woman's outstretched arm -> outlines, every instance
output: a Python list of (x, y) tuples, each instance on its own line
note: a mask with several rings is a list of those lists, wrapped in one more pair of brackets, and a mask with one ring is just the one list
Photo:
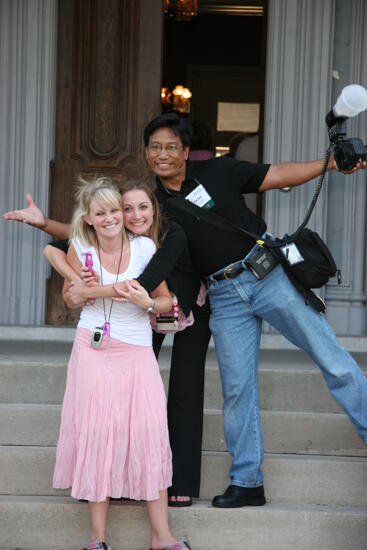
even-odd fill
[(3, 214), (3, 218), (6, 220), (11, 220), (21, 222), (30, 225), (39, 229), (58, 239), (68, 239), (70, 235), (70, 224), (66, 224), (47, 218), (35, 203), (31, 195), (27, 193), (26, 198), (29, 207), (20, 210), (10, 211)]

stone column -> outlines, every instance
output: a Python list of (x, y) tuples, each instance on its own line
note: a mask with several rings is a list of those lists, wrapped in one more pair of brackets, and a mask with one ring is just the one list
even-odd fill
[[(331, 91), (335, 0), (269, 0), (269, 7), (266, 84), (264, 161), (274, 163), (322, 158), (328, 144), (325, 116), (331, 106)], [(303, 220), (312, 198), (316, 181), (293, 189), (286, 193), (278, 190), (267, 192), (265, 196), (265, 217), (269, 230), (278, 236), (293, 232)], [(326, 238), (328, 205), (327, 198), (327, 183), (323, 189), (308, 226), (314, 229)], [(264, 332), (270, 332), (269, 327), (265, 325)]]
[[(30, 193), (45, 213), (48, 209), (49, 171), (54, 149), (57, 30), (57, 0), (2, 0), (0, 4), (0, 102), (0, 203), (2, 212), (25, 206), (25, 193)], [(2, 261), (2, 275), (0, 279), (0, 324), (43, 324), (45, 316), (45, 282), (48, 269), (42, 255), (42, 250), (47, 238), (38, 231), (15, 222), (6, 222), (1, 219), (0, 242)]]
[[(366, 334), (366, 222), (366, 190), (367, 178), (365, 172), (359, 172), (347, 178), (337, 173), (330, 174), (328, 193), (328, 212), (327, 229), (328, 243), (334, 254), (337, 264), (342, 269), (343, 281), (339, 287), (334, 279), (326, 286), (327, 316), (338, 334), (357, 335)], [(335, 78), (333, 82), (333, 103), (335, 102), (343, 87), (351, 83), (360, 83), (367, 86), (367, 64), (366, 60), (367, 42), (367, 33), (365, 23), (367, 12), (367, 6), (364, 0), (336, 0), (335, 39), (334, 61), (333, 66)], [(347, 121), (347, 129), (349, 137), (359, 137), (367, 144), (367, 111)]]

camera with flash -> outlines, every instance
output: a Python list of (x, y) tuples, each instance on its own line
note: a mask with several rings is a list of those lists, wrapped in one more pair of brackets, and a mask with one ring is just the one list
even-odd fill
[(347, 138), (346, 127), (346, 120), (357, 115), (367, 108), (367, 90), (363, 87), (356, 84), (351, 84), (343, 89), (335, 105), (326, 116), (326, 122), (333, 155), (339, 170), (344, 171), (350, 170), (356, 165), (359, 160), (367, 161), (367, 148), (359, 138)]

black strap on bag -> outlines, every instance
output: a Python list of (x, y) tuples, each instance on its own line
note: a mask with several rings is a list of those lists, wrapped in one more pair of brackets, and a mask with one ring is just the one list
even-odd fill
[(214, 212), (208, 209), (202, 208), (189, 201), (181, 196), (175, 195), (170, 196), (169, 203), (174, 205), (195, 217), (199, 220), (202, 219), (215, 226), (226, 230), (230, 230), (244, 234), (252, 238), (261, 246), (265, 245), (269, 248), (278, 248), (294, 241), (306, 226), (309, 220), (320, 193), (326, 171), (327, 166), (330, 156), (330, 148), (326, 153), (322, 170), (318, 180), (310, 206), (303, 221), (294, 233), (290, 235), (285, 234), (283, 238), (274, 240), (270, 239), (263, 240), (261, 236), (255, 234), (233, 223)]
[[(218, 228), (248, 236), (261, 246), (268, 248), (282, 265), (289, 278), (294, 285), (303, 295), (306, 303), (311, 305), (319, 312), (325, 312), (325, 305), (321, 298), (312, 292), (311, 288), (320, 288), (325, 285), (330, 278), (338, 274), (338, 284), (341, 282), (340, 272), (337, 268), (331, 253), (319, 235), (306, 227), (319, 196), (325, 175), (327, 166), (330, 156), (330, 148), (326, 153), (322, 170), (318, 180), (312, 200), (305, 217), (301, 224), (294, 233), (290, 235), (286, 234), (282, 239), (263, 238), (233, 223), (212, 211), (198, 206), (184, 198), (173, 194), (168, 202), (183, 211)], [(281, 249), (292, 243), (295, 243), (304, 260), (296, 264), (290, 265)]]

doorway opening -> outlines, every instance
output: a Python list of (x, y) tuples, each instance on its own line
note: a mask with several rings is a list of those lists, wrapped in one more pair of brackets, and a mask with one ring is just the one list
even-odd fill
[[(189, 21), (178, 21), (173, 17), (165, 16), (162, 85), (172, 92), (178, 84), (190, 89), (191, 95), (189, 112), (182, 114), (194, 122), (203, 123), (212, 135), (212, 151), (215, 155), (236, 154), (237, 158), (254, 162), (262, 161), (263, 137), (263, 121), (265, 86), (266, 18), (266, 1), (242, 2), (232, 2), (199, 0), (197, 15)], [(249, 207), (260, 214), (262, 210), (261, 195), (245, 197)]]

